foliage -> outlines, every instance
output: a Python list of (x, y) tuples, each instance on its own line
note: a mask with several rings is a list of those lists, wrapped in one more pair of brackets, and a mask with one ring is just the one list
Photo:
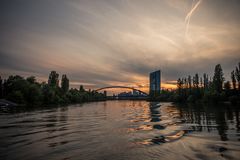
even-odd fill
[[(177, 92), (172, 96), (172, 100), (176, 102), (196, 102), (198, 101), (216, 103), (223, 101), (227, 101), (228, 100), (233, 103), (238, 103), (240, 100), (240, 67), (240, 63), (239, 63), (235, 70), (231, 72), (231, 76), (232, 84), (228, 81), (224, 83), (224, 76), (223, 71), (220, 64), (216, 64), (214, 72), (213, 80), (209, 79), (209, 76), (205, 73), (202, 75), (204, 76), (199, 78), (199, 74), (194, 74), (193, 79), (190, 75), (186, 78), (179, 78), (177, 81)], [(238, 83), (238, 91), (236, 91), (236, 79)], [(199, 80), (200, 78), (200, 82), (199, 84)]]
[(234, 69), (231, 73), (231, 78), (234, 91), (235, 89), (236, 91), (236, 81)]
[(61, 86), (63, 93), (67, 93), (67, 92), (69, 89), (69, 80), (65, 74), (63, 76), (62, 74)]
[(85, 92), (85, 91), (83, 87), (83, 85), (80, 85), (79, 91), (81, 92)]
[(193, 95), (189, 95), (187, 99), (187, 103), (188, 102), (192, 103), (196, 101), (196, 97)]
[(217, 64), (215, 67), (214, 75), (213, 80), (214, 87), (217, 92), (220, 93), (222, 92), (223, 83), (224, 81), (223, 72), (220, 64)]
[(49, 76), (48, 83), (43, 82), (39, 84), (34, 76), (27, 77), (26, 79), (18, 75), (14, 76), (10, 76), (3, 82), (0, 76), (0, 88), (2, 92), (1, 97), (2, 98), (15, 102), (21, 105), (35, 106), (38, 105), (56, 105), (61, 104), (78, 103), (92, 101), (101, 100), (105, 100), (106, 98), (105, 94), (95, 92), (87, 91), (81, 85), (79, 90), (77, 89), (69, 89), (69, 80), (65, 74), (62, 76), (61, 87), (58, 86), (59, 81), (58, 79), (59, 75), (56, 71), (52, 71)]
[(238, 65), (235, 70), (235, 75), (236, 79), (238, 82), (238, 90), (240, 90), (240, 63), (239, 61)]
[(234, 95), (229, 97), (229, 101), (233, 104), (237, 104), (239, 101), (239, 96)]
[(3, 98), (3, 81), (0, 75), (0, 99)]
[(59, 81), (58, 77), (59, 79), (59, 74), (55, 71), (51, 71), (50, 75), (49, 73), (48, 85), (54, 87), (58, 87), (59, 85)]

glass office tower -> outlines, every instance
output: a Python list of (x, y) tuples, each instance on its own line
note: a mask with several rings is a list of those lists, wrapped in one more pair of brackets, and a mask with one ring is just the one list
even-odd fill
[(160, 70), (150, 73), (150, 89), (149, 93), (151, 97), (155, 97), (159, 95), (160, 95), (161, 83), (161, 71)]

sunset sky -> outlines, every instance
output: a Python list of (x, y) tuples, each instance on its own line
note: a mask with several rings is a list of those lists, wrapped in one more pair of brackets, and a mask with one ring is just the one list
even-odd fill
[(162, 69), (162, 87), (172, 88), (172, 83), (179, 77), (197, 73), (201, 75), (205, 72), (212, 76), (215, 64), (221, 63), (227, 81), (231, 72), (240, 60), (240, 0), (234, 0), (118, 0), (41, 0), (37, 1), (29, 0), (1, 0), (0, 5), (0, 75), (5, 78), (10, 75), (17, 74), (25, 76), (34, 75), (41, 81), (46, 80), (50, 71), (55, 70), (61, 74), (67, 73), (73, 87), (82, 84), (87, 88), (95, 88), (112, 85), (137, 86), (142, 86), (143, 90), (147, 90), (149, 73), (155, 70)]

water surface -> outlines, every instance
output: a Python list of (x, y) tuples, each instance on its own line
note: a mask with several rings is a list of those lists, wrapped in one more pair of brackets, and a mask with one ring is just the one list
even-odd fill
[(188, 160), (193, 159), (239, 159), (240, 155), (240, 113), (238, 108), (233, 106), (177, 106), (170, 103), (152, 103), (144, 101), (109, 101), (105, 102), (97, 102), (78, 105), (72, 105), (64, 107), (47, 108), (21, 112), (13, 112), (0, 111), (0, 159), (7, 160), (21, 159), (28, 160), (46, 160), (68, 160), (87, 159), (94, 160), (98, 159), (103, 160), (117, 160), (124, 159), (135, 160), (166, 159), (173, 160), (184, 159)]

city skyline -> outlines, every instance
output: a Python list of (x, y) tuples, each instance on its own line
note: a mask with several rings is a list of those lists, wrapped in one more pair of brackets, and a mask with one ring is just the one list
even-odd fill
[(221, 63), (226, 78), (230, 77), (230, 73), (235, 67), (240, 58), (240, 48), (239, 43), (240, 37), (239, 24), (240, 13), (238, 0), (227, 1), (223, 0), (173, 0), (151, 1), (138, 0), (134, 1), (123, 0), (109, 1), (105, 0), (97, 1), (58, 1), (58, 2), (47, 0), (33, 2), (25, 0), (20, 2), (3, 1), (0, 8), (2, 13), (0, 17), (2, 24), (0, 28), (0, 68), (1, 76), (6, 77), (13, 74), (19, 74), (25, 76), (35, 75), (39, 81), (47, 81), (48, 75), (51, 70), (55, 70), (62, 75), (66, 73), (71, 81), (71, 87), (76, 87), (82, 84), (88, 88), (97, 88), (109, 85), (121, 85), (138, 87), (148, 91), (148, 76), (151, 71), (162, 69), (162, 87), (173, 88), (178, 76), (208, 73), (212, 76), (215, 64)]

